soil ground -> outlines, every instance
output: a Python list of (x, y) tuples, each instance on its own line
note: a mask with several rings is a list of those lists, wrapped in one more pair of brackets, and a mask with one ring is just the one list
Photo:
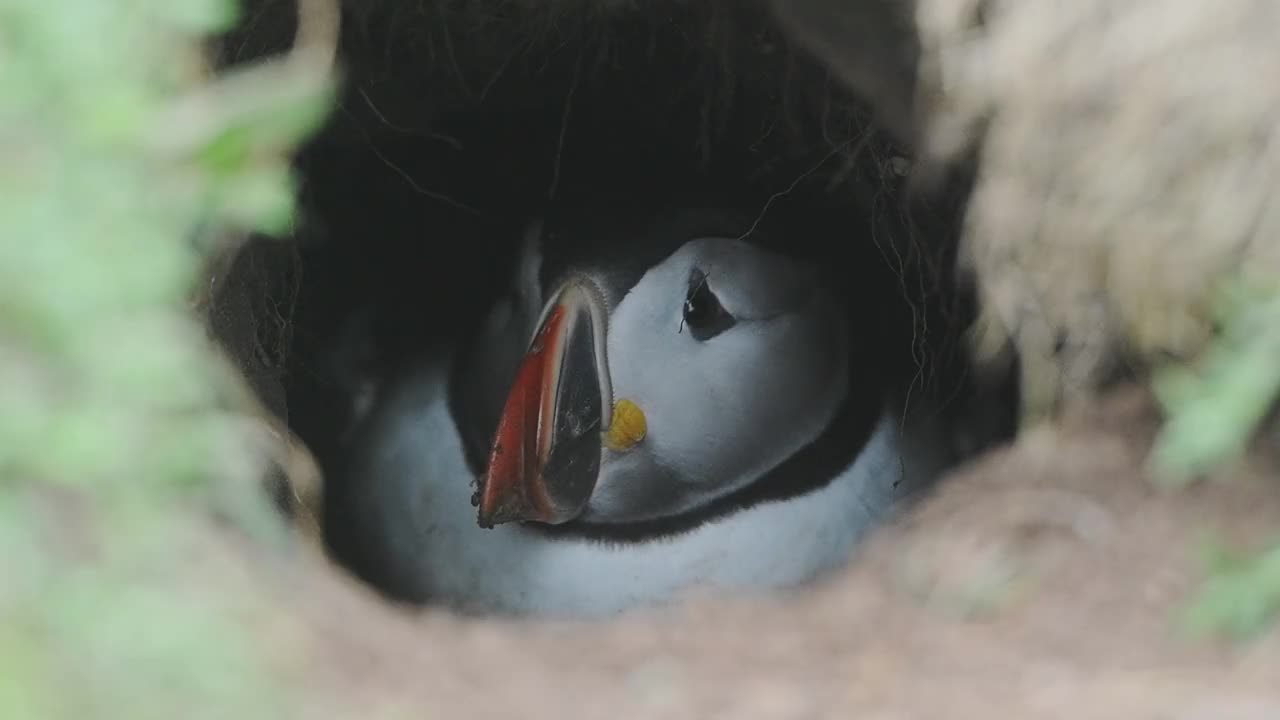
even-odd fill
[(1243, 546), (1264, 542), (1280, 521), (1275, 459), (1258, 457), (1233, 474), (1180, 491), (1160, 490), (1144, 476), (1141, 465), (1157, 419), (1145, 394), (1128, 389), (1089, 409), (1072, 411), (1056, 429), (1035, 430), (1013, 447), (996, 451), (958, 472), (931, 498), (873, 539), (849, 570), (816, 586), (771, 600), (693, 598), (680, 609), (632, 615), (612, 623), (527, 623), (461, 618), (443, 612), (396, 610), (315, 558), (271, 577), (272, 585), (295, 610), (289, 622), (272, 621), (261, 630), (305, 651), (306, 665), (290, 667), (315, 717), (382, 717), (381, 710), (399, 710), (395, 717), (571, 719), (578, 718), (1121, 718), (1246, 720), (1280, 717), (1280, 632), (1242, 643), (1193, 638), (1178, 630), (1177, 617), (1203, 575), (1194, 544), (1205, 532)]

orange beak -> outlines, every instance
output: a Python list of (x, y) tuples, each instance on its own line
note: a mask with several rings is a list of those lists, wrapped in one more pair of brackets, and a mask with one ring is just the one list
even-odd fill
[(574, 281), (565, 286), (552, 301), (516, 375), (499, 420), (486, 471), (480, 482), (478, 522), (483, 528), (520, 520), (558, 524), (574, 519), (584, 510), (596, 485), (602, 453), (602, 430), (610, 425), (611, 393), (604, 355), (605, 308), (597, 290), (587, 281)]

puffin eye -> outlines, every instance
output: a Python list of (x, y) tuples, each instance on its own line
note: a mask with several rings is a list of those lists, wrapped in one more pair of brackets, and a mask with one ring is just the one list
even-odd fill
[(683, 307), (682, 327), (687, 326), (695, 340), (706, 341), (720, 334), (734, 325), (737, 321), (724, 308), (708, 284), (706, 276), (702, 271), (696, 269), (690, 274), (689, 285)]

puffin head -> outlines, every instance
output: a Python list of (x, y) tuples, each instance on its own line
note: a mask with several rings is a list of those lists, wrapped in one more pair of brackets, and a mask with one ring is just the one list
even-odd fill
[[(538, 291), (521, 294), (531, 326), (496, 425), (475, 498), (481, 526), (523, 521), (552, 526), (624, 527), (688, 516), (747, 490), (799, 455), (821, 455), (816, 442), (842, 416), (855, 416), (864, 439), (881, 408), (866, 392), (857, 408), (850, 392), (852, 361), (847, 305), (820, 264), (778, 250), (785, 238), (763, 243), (750, 218), (730, 211), (701, 211), (658, 218), (637, 235), (649, 257), (643, 262), (616, 260), (627, 251), (590, 253), (544, 275)], [(857, 453), (859, 437), (843, 437), (845, 460)]]

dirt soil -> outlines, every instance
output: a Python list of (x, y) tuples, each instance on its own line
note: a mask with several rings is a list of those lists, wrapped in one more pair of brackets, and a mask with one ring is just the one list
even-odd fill
[(584, 718), (1143, 718), (1238, 720), (1280, 717), (1280, 632), (1241, 644), (1193, 639), (1178, 632), (1174, 619), (1202, 575), (1193, 542), (1208, 530), (1234, 543), (1261, 543), (1280, 522), (1280, 494), (1275, 485), (1275, 458), (1258, 458), (1232, 476), (1176, 492), (1156, 488), (1140, 470), (1157, 419), (1145, 394), (1130, 389), (1093, 408), (1069, 412), (1059, 429), (1032, 431), (1014, 448), (998, 451), (956, 474), (935, 496), (873, 539), (848, 571), (813, 588), (770, 600), (693, 598), (680, 610), (636, 614), (612, 623), (524, 623), (461, 618), (445, 613), (396, 611), (316, 558), (270, 575), (268, 584), (295, 610), (288, 623), (273, 619), (261, 631), (304, 651), (307, 663), (290, 667), (314, 717), (399, 717), (569, 719)]

